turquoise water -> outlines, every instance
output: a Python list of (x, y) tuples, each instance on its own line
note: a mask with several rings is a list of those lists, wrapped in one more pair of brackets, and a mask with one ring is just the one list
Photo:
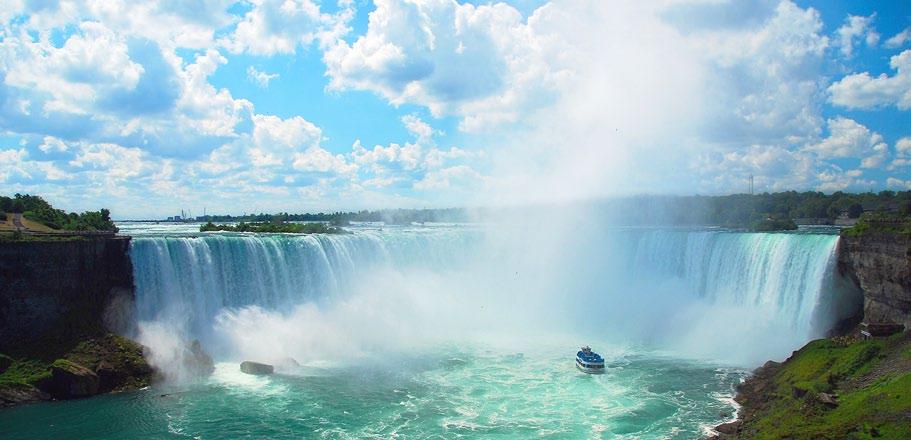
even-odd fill
[[(833, 264), (838, 236), (822, 233), (762, 234), (680, 229), (588, 229), (584, 233), (542, 234), (520, 228), (496, 229), (450, 225), (399, 228), (353, 227), (353, 235), (309, 236), (195, 233), (195, 226), (132, 224), (121, 229), (135, 236), (131, 250), (137, 295), (131, 335), (150, 348), (149, 359), (168, 379), (144, 391), (77, 401), (32, 405), (0, 412), (0, 438), (590, 438), (679, 439), (702, 438), (711, 426), (731, 418), (736, 408), (731, 398), (744, 373), (769, 358), (779, 359), (820, 333), (857, 299), (841, 289)], [(207, 379), (188, 377), (182, 367), (182, 344), (197, 338), (217, 361), (217, 372)], [(608, 362), (605, 375), (589, 376), (574, 370), (573, 355), (580, 344), (591, 344)], [(277, 364), (290, 357), (304, 366), (282, 368), (271, 378), (240, 374), (239, 361), (252, 360)]]
[(706, 426), (724, 419), (734, 411), (727, 397), (742, 375), (736, 370), (658, 356), (634, 355), (609, 359), (607, 374), (594, 376), (575, 371), (572, 354), (533, 354), (454, 351), (446, 354), (404, 359), (386, 359), (384, 365), (303, 367), (272, 377), (257, 377), (241, 374), (236, 363), (221, 363), (207, 383), (174, 388), (155, 388), (139, 392), (68, 402), (27, 406), (0, 412), (0, 431), (4, 439), (48, 438), (67, 439), (96, 438), (126, 439), (145, 438), (441, 438), (664, 438), (685, 439), (703, 436)]

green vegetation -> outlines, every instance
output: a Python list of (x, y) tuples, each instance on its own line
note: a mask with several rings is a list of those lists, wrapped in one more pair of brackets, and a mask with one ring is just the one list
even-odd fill
[(855, 219), (866, 213), (893, 213), (904, 216), (911, 214), (911, 191), (882, 191), (878, 193), (834, 193), (785, 191), (776, 193), (737, 194), (718, 196), (639, 196), (619, 199), (605, 200), (597, 214), (620, 224), (647, 225), (710, 225), (734, 228), (750, 228), (768, 218), (784, 220), (790, 219), (797, 223), (824, 224)]
[(95, 231), (116, 232), (117, 229), (110, 217), (110, 213), (106, 208), (99, 211), (89, 211), (81, 213), (69, 213), (55, 208), (39, 196), (16, 194), (12, 197), (0, 196), (0, 211), (11, 213), (21, 213), (24, 218), (41, 224), (53, 230), (74, 231)]
[(39, 356), (25, 355), (9, 357), (0, 353), (0, 387), (25, 386), (45, 388), (50, 377), (52, 366), (65, 367), (75, 364), (94, 370), (103, 360), (113, 369), (136, 377), (127, 377), (123, 386), (137, 388), (148, 384), (149, 368), (142, 355), (142, 347), (135, 342), (113, 333), (108, 333), (103, 335), (82, 340), (73, 347), (50, 349)]
[(275, 222), (328, 222), (333, 226), (347, 226), (351, 221), (366, 222), (384, 222), (388, 224), (405, 224), (429, 222), (462, 222), (470, 220), (467, 210), (456, 208), (447, 208), (445, 209), (402, 209), (371, 211), (366, 210), (347, 212), (291, 214), (286, 212), (275, 214), (267, 214), (263, 213), (240, 216), (222, 215), (209, 215), (195, 217), (197, 221), (226, 223), (239, 222), (254, 222), (258, 223)]
[(0, 386), (17, 385), (34, 385), (50, 377), (50, 364), (40, 360), (30, 359), (12, 359), (8, 368), (0, 374)]
[(792, 220), (788, 218), (784, 219), (779, 219), (767, 218), (762, 220), (754, 221), (751, 226), (751, 230), (759, 232), (765, 232), (785, 230), (794, 230), (798, 229), (797, 224)]
[[(855, 341), (850, 339), (813, 341), (798, 351), (780, 367), (764, 390), (766, 400), (760, 403), (761, 408), (745, 421), (740, 435), (745, 438), (772, 439), (788, 438), (795, 439), (888, 438), (911, 438), (911, 363), (903, 355), (911, 346), (911, 339), (908, 334), (899, 334), (887, 339), (879, 339)], [(826, 402), (825, 396), (834, 396), (836, 403)], [(758, 402), (746, 402), (754, 405)]]
[(842, 235), (852, 237), (856, 237), (868, 234), (874, 234), (879, 233), (911, 236), (911, 216), (901, 213), (876, 212), (863, 214), (855, 225), (842, 231)]
[(312, 234), (316, 233), (329, 234), (337, 234), (346, 233), (343, 229), (336, 227), (328, 226), (324, 223), (289, 223), (285, 222), (277, 223), (273, 222), (251, 223), (241, 222), (234, 226), (222, 224), (219, 225), (209, 222), (199, 227), (201, 232), (223, 231), (236, 232), (277, 233), (295, 233)]

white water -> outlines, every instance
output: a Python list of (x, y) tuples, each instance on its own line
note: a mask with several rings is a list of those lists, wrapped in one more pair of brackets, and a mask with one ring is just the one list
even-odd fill
[(199, 338), (219, 356), (276, 359), (287, 356), (310, 361), (332, 361), (345, 356), (412, 350), (418, 346), (444, 343), (573, 344), (581, 339), (667, 350), (686, 357), (707, 358), (749, 366), (773, 357), (779, 358), (809, 339), (820, 335), (857, 299), (839, 285), (834, 266), (838, 236), (820, 234), (772, 234), (664, 229), (600, 229), (558, 238), (524, 234), (516, 241), (514, 231), (458, 227), (356, 230), (352, 235), (269, 236), (248, 235), (148, 236), (134, 238), (131, 250), (135, 274), (138, 316), (153, 346), (161, 332), (176, 332), (183, 338)]

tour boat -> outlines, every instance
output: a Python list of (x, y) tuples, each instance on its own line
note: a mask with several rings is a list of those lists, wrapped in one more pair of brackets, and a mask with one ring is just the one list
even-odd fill
[(600, 374), (604, 373), (604, 360), (600, 355), (592, 351), (590, 347), (584, 346), (577, 352), (576, 359), (576, 365), (579, 370), (589, 374)]

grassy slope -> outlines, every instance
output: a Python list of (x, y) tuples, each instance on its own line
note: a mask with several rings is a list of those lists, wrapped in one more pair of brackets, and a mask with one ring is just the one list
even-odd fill
[[(21, 223), (27, 228), (33, 231), (48, 233), (61, 232), (35, 221), (22, 217), (21, 218)], [(13, 232), (17, 230), (13, 223), (13, 213), (6, 213), (5, 219), (0, 222), (0, 232)]]
[(37, 232), (52, 233), (61, 231), (53, 229), (43, 224), (33, 220), (28, 219), (23, 216), (21, 219), (21, 223), (27, 228), (33, 231)]
[[(744, 422), (740, 438), (775, 439), (785, 438), (800, 439), (884, 438), (911, 439), (911, 335), (905, 334), (885, 339), (855, 341), (845, 340), (819, 340), (809, 343), (783, 364), (776, 373), (761, 408), (755, 415)], [(838, 396), (838, 407), (829, 408), (818, 400), (819, 393), (832, 393)]]

